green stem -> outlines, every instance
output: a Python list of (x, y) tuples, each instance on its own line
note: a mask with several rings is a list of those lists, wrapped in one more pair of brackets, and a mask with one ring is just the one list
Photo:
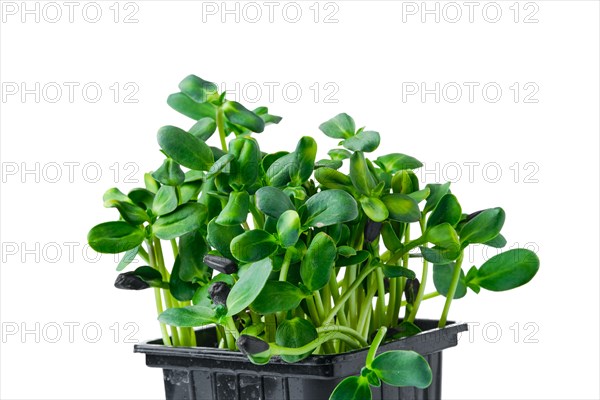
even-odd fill
[(233, 322), (233, 317), (227, 317), (226, 320), (227, 327), (227, 331), (237, 340), (239, 336), (239, 332), (236, 326), (234, 320)]
[[(332, 273), (330, 277), (329, 283), (330, 293), (333, 299), (334, 305), (338, 303), (340, 295), (339, 294), (339, 288), (337, 282), (336, 276)], [(348, 326), (348, 322), (345, 314), (342, 309), (337, 313), (338, 321), (341, 325)], [(331, 308), (328, 312), (331, 312)]]
[(387, 308), (386, 321), (386, 325), (390, 327), (395, 324), (394, 317), (394, 311), (396, 306), (397, 288), (399, 278), (390, 278), (389, 300)]
[(367, 354), (365, 363), (366, 367), (370, 369), (376, 353), (381, 343), (385, 337), (387, 332), (387, 328), (383, 325), (379, 330), (374, 339)]
[(286, 347), (280, 346), (275, 343), (269, 343), (270, 349), (272, 355), (302, 355), (311, 352), (318, 347), (327, 342), (333, 340), (338, 340), (342, 341), (352, 348), (357, 349), (358, 347), (355, 341), (350, 338), (344, 333), (332, 331), (323, 335), (303, 346), (295, 348)]
[[(163, 310), (160, 289), (158, 288), (154, 288), (155, 298), (156, 310), (158, 315), (162, 314)], [(164, 345), (168, 346), (172, 346), (171, 340), (170, 340), (166, 326), (164, 323), (160, 322), (160, 326), (163, 342)]]
[[(408, 322), (414, 322), (423, 297), (427, 282), (428, 274), (428, 268), (429, 264), (425, 258), (423, 258), (422, 273), (419, 290), (418, 289), (417, 295), (410, 314), (408, 318)], [(425, 216), (423, 215), (420, 220), (420, 224), (421, 230), (424, 235), (425, 227)], [(428, 246), (425, 243), (424, 246)]]
[(314, 299), (316, 307), (319, 317), (320, 321), (325, 315), (325, 311), (322, 299), (319, 291), (314, 291), (313, 294)]
[[(149, 264), (153, 268), (158, 269), (156, 265), (156, 261), (154, 249), (151, 241), (149, 239), (147, 242), (148, 250), (149, 248), (147, 255)], [(163, 310), (161, 295), (161, 288), (154, 288), (156, 310), (158, 315), (162, 314)], [(165, 323), (159, 322), (163, 340), (163, 343), (168, 346), (172, 346), (172, 343), (169, 337)]]
[(361, 334), (364, 338), (368, 338), (371, 324), (371, 320), (373, 315), (373, 309), (374, 308), (370, 307), (367, 310), (367, 316), (363, 328), (360, 332)]
[[(168, 282), (170, 278), (170, 275), (166, 269), (160, 239), (156, 238), (153, 238), (153, 250), (155, 257), (156, 266), (162, 276), (164, 281)], [(166, 289), (163, 289), (163, 295), (166, 307), (169, 308), (173, 308), (177, 306), (176, 301), (171, 295), (170, 290)], [(179, 337), (179, 329), (174, 326), (168, 326), (170, 328), (174, 346), (178, 346), (182, 344)]]
[(409, 251), (427, 242), (425, 236), (420, 237), (407, 243), (399, 250), (395, 252), (391, 253), (389, 259), (387, 259), (387, 263), (391, 264), (391, 265), (403, 257), (408, 254)]
[(449, 310), (457, 288), (460, 277), (461, 267), (463, 259), (463, 253), (462, 250), (455, 263), (452, 279), (446, 296), (446, 300), (442, 314), (439, 322), (438, 327), (441, 328), (445, 327)]
[(313, 299), (311, 295), (305, 299), (309, 313), (310, 316), (314, 325), (317, 326), (321, 326), (320, 318)]
[(368, 346), (368, 342), (362, 337), (360, 333), (353, 329), (349, 327), (341, 325), (329, 325), (316, 328), (318, 333), (335, 332), (340, 332), (350, 336), (357, 341), (358, 341), (361, 346), (366, 347)]
[(362, 305), (361, 309), (356, 328), (360, 332), (364, 332), (366, 323), (367, 317), (369, 313), (369, 309), (372, 309), (372, 300), (377, 290), (377, 286), (370, 283), (368, 291)]
[(222, 151), (227, 152), (228, 151), (226, 141), (226, 137), (224, 127), (224, 113), (223, 111), (220, 107), (217, 111), (216, 116), (216, 122), (219, 133), (220, 140)]
[(385, 307), (385, 294), (384, 275), (382, 269), (378, 268), (376, 271), (377, 287), (377, 296), (378, 294), (377, 303), (377, 309), (376, 307), (377, 314), (376, 325), (384, 325), (386, 320)]
[(322, 322), (322, 326), (328, 324), (334, 317), (348, 299), (353, 292), (362, 284), (362, 282), (377, 266), (375, 263), (364, 268), (359, 275), (354, 281), (350, 287), (343, 293), (338, 302), (332, 309)]
[(178, 249), (178, 245), (176, 239), (171, 239), (170, 241), (174, 257), (174, 258), (178, 258), (177, 257), (179, 253)]
[(277, 327), (275, 314), (269, 314), (265, 316), (265, 329), (267, 336), (269, 340), (275, 340), (276, 329)]
[(292, 248), (288, 248), (286, 251), (284, 258), (283, 263), (281, 267), (279, 279), (281, 281), (286, 281), (292, 257), (292, 252), (289, 250)]

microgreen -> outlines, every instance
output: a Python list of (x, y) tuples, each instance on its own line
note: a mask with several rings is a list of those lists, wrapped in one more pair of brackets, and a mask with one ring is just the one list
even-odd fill
[[(358, 126), (350, 115), (340, 114), (321, 124), (321, 143), (330, 142), (329, 159), (317, 160), (317, 140), (308, 135), (283, 151), (268, 153), (261, 151), (257, 134), (282, 120), (263, 106), (252, 110), (218, 92), (217, 85), (190, 74), (179, 85), (180, 92), (170, 95), (167, 102), (173, 109), (194, 120), (187, 130), (169, 125), (158, 130), (157, 140), (164, 160), (144, 177), (145, 187), (131, 190), (127, 195), (113, 187), (103, 195), (104, 206), (118, 211), (119, 219), (94, 226), (87, 235), (90, 246), (100, 253), (122, 253), (115, 287), (132, 290), (153, 289), (163, 343), (167, 346), (195, 346), (194, 327), (216, 323), (220, 347), (244, 352), (252, 363), (265, 364), (273, 355), (294, 363), (313, 354), (333, 354), (371, 346), (361, 375), (345, 378), (331, 394), (331, 399), (371, 399), (371, 386), (389, 385), (425, 388), (430, 384), (432, 373), (424, 358), (413, 351), (389, 351), (375, 356), (380, 343), (420, 332), (416, 318), (422, 302), (441, 295), (446, 298), (438, 325), (444, 328), (452, 302), (484, 290), (499, 292), (517, 288), (529, 282), (539, 270), (539, 258), (532, 251), (518, 248), (499, 253), (481, 265), (462, 270), (468, 245), (481, 244), (500, 249), (508, 242), (500, 232), (505, 222), (505, 211), (498, 206), (466, 214), (449, 183), (430, 183), (422, 187), (413, 171), (423, 165), (417, 158), (398, 152), (372, 157), (368, 154), (380, 148), (381, 134)], [(166, 260), (162, 250), (166, 243), (173, 250), (172, 265)], [(125, 272), (138, 256), (147, 265)], [(420, 277), (414, 272), (414, 258), (419, 258)]]

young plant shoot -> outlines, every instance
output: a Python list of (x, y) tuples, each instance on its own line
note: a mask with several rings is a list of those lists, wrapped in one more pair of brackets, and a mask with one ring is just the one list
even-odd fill
[[(99, 253), (123, 253), (115, 286), (123, 290), (152, 289), (164, 346), (196, 346), (194, 328), (216, 323), (219, 347), (243, 352), (252, 363), (263, 364), (276, 355), (290, 364), (315, 354), (334, 354), (371, 346), (361, 375), (344, 379), (331, 395), (331, 399), (371, 399), (371, 386), (386, 385), (428, 387), (433, 373), (422, 356), (412, 351), (390, 351), (376, 355), (379, 345), (394, 338), (420, 333), (417, 317), (422, 303), (438, 296), (446, 297), (438, 316), (440, 329), (446, 325), (452, 304), (471, 292), (512, 290), (529, 282), (539, 269), (539, 258), (530, 250), (518, 248), (502, 252), (478, 266), (468, 264), (464, 255), (468, 245), (484, 245), (499, 249), (508, 243), (501, 233), (506, 213), (499, 207), (465, 211), (448, 183), (430, 183), (422, 187), (414, 171), (423, 165), (417, 158), (397, 152), (370, 158), (380, 144), (380, 133), (356, 126), (354, 119), (343, 112), (320, 125), (319, 143), (330, 143), (329, 158), (317, 160), (317, 142), (312, 136), (301, 137), (296, 146), (272, 153), (262, 152), (256, 135), (282, 120), (263, 107), (250, 110), (217, 91), (217, 85), (190, 74), (179, 85), (180, 91), (168, 97), (168, 105), (195, 121), (184, 129), (168, 125), (158, 130), (157, 139), (165, 161), (145, 176), (145, 186), (125, 193), (114, 187), (104, 194), (104, 206), (117, 210), (120, 219), (95, 225), (88, 234), (89, 245)], [(143, 260), (143, 266), (124, 272), (135, 258)]]

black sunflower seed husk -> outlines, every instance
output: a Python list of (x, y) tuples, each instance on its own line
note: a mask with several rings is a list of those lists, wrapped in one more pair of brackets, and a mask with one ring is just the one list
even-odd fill
[(238, 266), (233, 260), (223, 257), (207, 254), (203, 260), (204, 264), (213, 269), (225, 274), (230, 274), (238, 272)]
[(269, 347), (268, 343), (260, 339), (253, 336), (245, 335), (240, 335), (236, 342), (237, 346), (242, 353), (246, 355), (253, 355), (261, 353), (267, 351)]
[(382, 224), (381, 222), (376, 222), (370, 219), (368, 219), (366, 225), (365, 224), (364, 238), (367, 243), (373, 242), (380, 235)]
[(117, 276), (115, 281), (114, 286), (119, 289), (132, 290), (141, 290), (146, 289), (151, 286), (143, 280), (132, 271), (129, 272), (122, 273)]
[(215, 282), (210, 286), (208, 291), (212, 301), (216, 305), (225, 305), (229, 294), (231, 289), (225, 282)]

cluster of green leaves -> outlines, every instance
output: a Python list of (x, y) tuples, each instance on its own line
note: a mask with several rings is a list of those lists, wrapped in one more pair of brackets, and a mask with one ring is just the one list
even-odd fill
[[(145, 188), (136, 188), (125, 194), (113, 187), (104, 194), (104, 206), (118, 209), (120, 219), (94, 226), (87, 236), (91, 247), (101, 253), (124, 253), (117, 270), (122, 271), (138, 256), (149, 265), (120, 274), (115, 286), (127, 289), (153, 288), (165, 345), (194, 345), (193, 327), (216, 323), (221, 347), (242, 350), (253, 363), (265, 363), (274, 354), (294, 363), (314, 353), (335, 353), (366, 346), (380, 327), (394, 328), (395, 338), (420, 332), (414, 321), (421, 301), (440, 295), (447, 298), (439, 323), (443, 328), (452, 300), (464, 297), (468, 289), (502, 291), (519, 287), (533, 278), (540, 263), (535, 253), (525, 249), (508, 250), (463, 273), (463, 252), (468, 245), (479, 244), (500, 248), (507, 244), (500, 232), (506, 215), (500, 207), (465, 214), (456, 196), (450, 192), (450, 183), (421, 186), (413, 170), (423, 166), (419, 160), (399, 152), (368, 159), (367, 154), (379, 148), (380, 133), (359, 128), (348, 114), (339, 114), (318, 127), (325, 135), (338, 140), (338, 146), (328, 152), (329, 159), (317, 160), (317, 142), (310, 136), (302, 137), (293, 150), (265, 154), (252, 134), (263, 132), (266, 125), (279, 123), (281, 118), (270, 114), (266, 106), (251, 110), (219, 93), (215, 84), (190, 75), (179, 84), (180, 91), (168, 97), (169, 106), (196, 121), (187, 131), (170, 125), (158, 130), (157, 141), (166, 160), (154, 171), (145, 175)], [(344, 393), (351, 387), (359, 391), (381, 382), (399, 385), (428, 386), (431, 372), (421, 358), (409, 353), (383, 354), (369, 362), (362, 376), (345, 382), (338, 390)], [(413, 255), (422, 258), (422, 276), (419, 282), (408, 261)], [(162, 250), (163, 241), (169, 241), (175, 260), (170, 268), (166, 265)], [(429, 264), (433, 266), (434, 293), (425, 294)], [(207, 144), (214, 134), (218, 133), (220, 148)], [(406, 308), (403, 320), (399, 320), (402, 307)]]

